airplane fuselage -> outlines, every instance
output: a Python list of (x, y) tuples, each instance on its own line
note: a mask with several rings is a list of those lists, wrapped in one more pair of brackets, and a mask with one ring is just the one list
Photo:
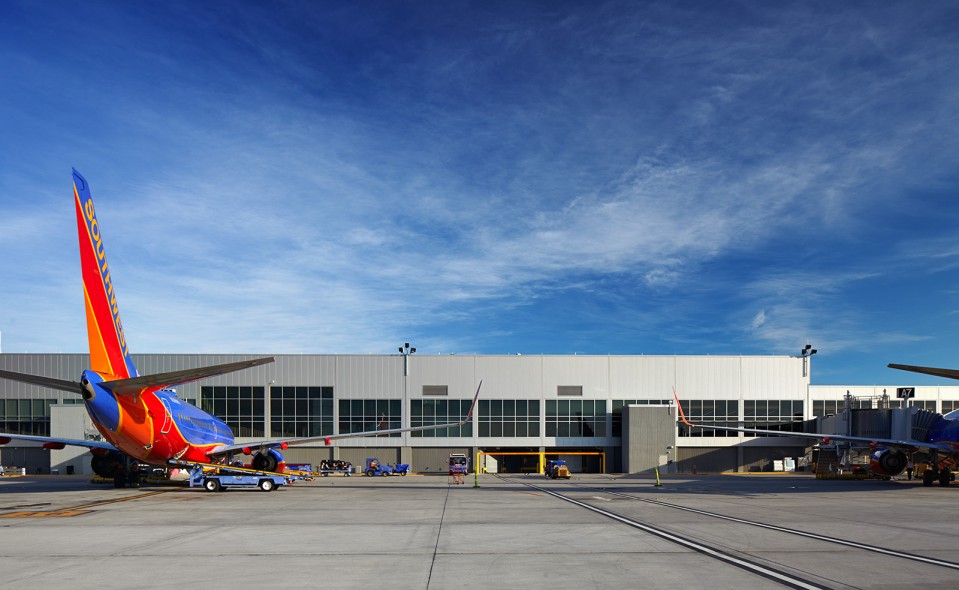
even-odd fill
[(100, 385), (104, 380), (100, 374), (93, 371), (84, 371), (82, 382), (86, 383), (84, 393), (86, 408), (94, 424), (105, 439), (124, 453), (144, 463), (162, 465), (173, 459), (201, 462), (209, 462), (208, 453), (219, 446), (233, 444), (234, 438), (231, 430), (223, 421), (178, 398), (173, 391), (161, 389), (146, 391), (136, 396), (116, 395)]
[(953, 419), (939, 418), (930, 426), (927, 438), (927, 442), (940, 443), (948, 443), (952, 444), (955, 450), (959, 451), (959, 420)]

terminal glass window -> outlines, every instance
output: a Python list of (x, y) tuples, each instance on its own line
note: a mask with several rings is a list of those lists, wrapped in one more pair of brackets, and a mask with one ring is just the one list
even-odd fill
[(918, 400), (912, 399), (908, 405), (913, 406), (925, 411), (936, 412), (936, 400)]
[[(401, 428), (402, 417), (401, 412), (401, 399), (354, 399), (352, 400), (339, 400), (339, 433), (344, 434)], [(400, 437), (400, 432), (381, 436)]]
[[(786, 432), (793, 431), (802, 431), (804, 418), (803, 401), (799, 400), (745, 400), (744, 405), (744, 423), (747, 428), (754, 428)], [(745, 433), (745, 436), (774, 436), (768, 435)]]
[(606, 437), (606, 400), (567, 400), (546, 400), (546, 437)]
[[(739, 400), (688, 400), (681, 403), (687, 419), (694, 424), (706, 426), (710, 425), (726, 427), (738, 427), (739, 413)], [(679, 437), (736, 437), (740, 434), (736, 431), (712, 430), (704, 428), (690, 428), (679, 421)]]
[(840, 413), (843, 408), (843, 400), (813, 400), (813, 416), (821, 416), (834, 415)]
[[(442, 399), (411, 399), (410, 427), (418, 427), (449, 423), (464, 420), (469, 411), (472, 400)], [(460, 426), (411, 432), (413, 437), (467, 437), (472, 436), (472, 423), (467, 423)]]
[(959, 408), (959, 400), (941, 400), (942, 409), (941, 414), (946, 414), (955, 410)]
[(333, 435), (333, 387), (309, 386), (276, 386), (270, 388), (271, 408), (271, 437), (297, 437)]
[(486, 400), (480, 399), (479, 403), (477, 420), (480, 437), (540, 437), (540, 400), (513, 399), (507, 400)]
[(57, 399), (0, 399), (0, 432), (15, 434), (42, 436), (50, 436), (50, 405), (57, 403)]
[(622, 414), (625, 407), (629, 405), (670, 405), (672, 400), (612, 400), (612, 421), (611, 426), (612, 432), (611, 436), (618, 437), (622, 436)]
[(208, 413), (215, 415), (226, 423), (237, 437), (265, 437), (265, 388), (249, 386), (201, 386), (201, 408)]

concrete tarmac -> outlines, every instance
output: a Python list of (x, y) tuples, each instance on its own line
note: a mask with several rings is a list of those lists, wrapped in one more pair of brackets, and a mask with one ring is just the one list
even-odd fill
[[(117, 490), (80, 476), (32, 476), (0, 479), (0, 588), (226, 588), (435, 589), (460, 588), (532, 589), (645, 588), (722, 589), (803, 587), (853, 588), (955, 587), (959, 576), (954, 517), (959, 488), (924, 487), (917, 481), (818, 481), (807, 475), (710, 475), (665, 477), (660, 488), (651, 477), (574, 474), (570, 481), (554, 481), (531, 475), (477, 476), (467, 476), (465, 485), (450, 485), (446, 476), (320, 478), (270, 492), (241, 489), (212, 493), (203, 490), (162, 486)], [(793, 583), (738, 565), (737, 561), (790, 576)], [(648, 531), (662, 531), (706, 549), (691, 548)], [(821, 536), (813, 537), (756, 526), (756, 522)], [(548, 492), (606, 511), (604, 516)]]

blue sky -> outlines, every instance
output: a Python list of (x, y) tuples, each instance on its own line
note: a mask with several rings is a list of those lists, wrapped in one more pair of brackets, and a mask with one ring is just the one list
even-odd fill
[(12, 2), (2, 3), (4, 35), (0, 37), (0, 252), (3, 352), (83, 352), (86, 346), (70, 173), (75, 166), (90, 182), (132, 351), (147, 353), (391, 353), (408, 341), (422, 354), (796, 354), (808, 342), (818, 349), (811, 376), (816, 384), (923, 384), (949, 381), (888, 370), (887, 362), (959, 367), (959, 33), (959, 5), (947, 2), (149, 2)]

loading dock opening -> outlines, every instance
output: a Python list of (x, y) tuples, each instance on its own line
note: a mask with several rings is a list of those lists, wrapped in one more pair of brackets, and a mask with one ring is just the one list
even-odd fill
[(580, 459), (572, 464), (580, 464), (580, 469), (570, 469), (574, 472), (587, 473), (606, 473), (606, 451), (574, 451), (557, 450), (538, 452), (494, 451), (477, 451), (474, 472), (479, 473), (528, 473), (543, 474), (547, 458), (562, 459), (570, 462), (574, 457)]

